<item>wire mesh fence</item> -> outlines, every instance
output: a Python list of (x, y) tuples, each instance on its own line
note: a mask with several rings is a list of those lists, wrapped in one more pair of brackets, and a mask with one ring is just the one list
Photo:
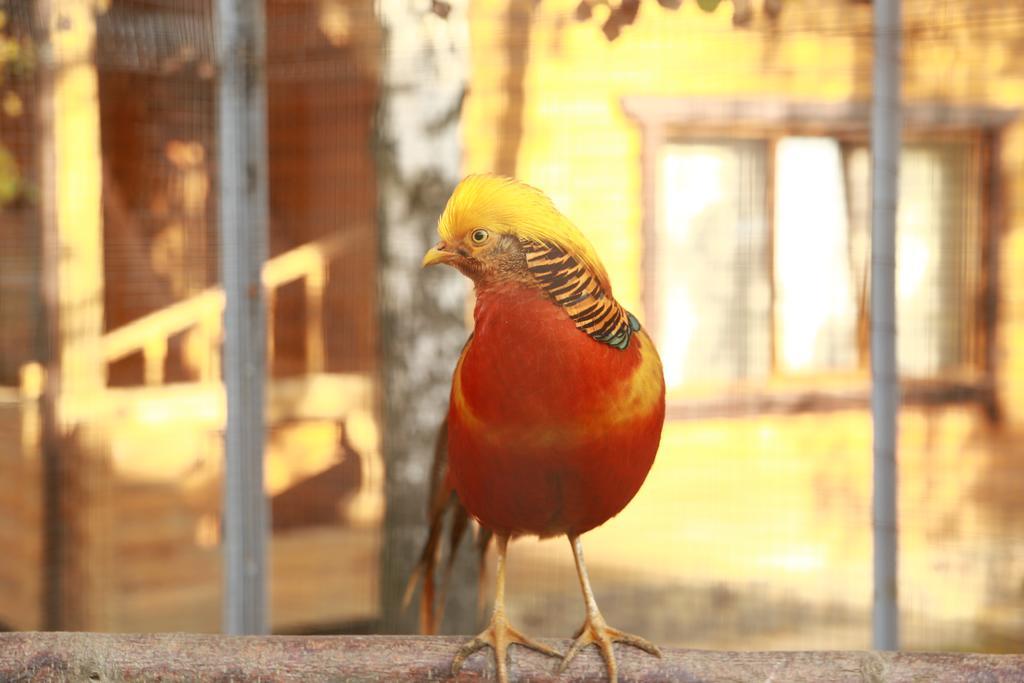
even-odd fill
[[(432, 79), (420, 61), (431, 49), (444, 57), (430, 64), (465, 75), (462, 95), (439, 90), (432, 105), (447, 112), (409, 134), (426, 141), (450, 120), (459, 120), (463, 171), (513, 174), (543, 189), (590, 236), (609, 271), (617, 298), (639, 317), (660, 348), (668, 386), (668, 417), (658, 458), (641, 493), (621, 515), (584, 537), (597, 597), (612, 624), (665, 645), (725, 648), (864, 648), (870, 644), (871, 520), (869, 130), (871, 4), (843, 0), (806, 4), (629, 3), (499, 0), (414, 5), (418, 42), (397, 41), (379, 6), (361, 0), (266, 0), (266, 65), (270, 249), (262, 280), (267, 303), (265, 483), (272, 519), (269, 558), (271, 628), (275, 632), (371, 632), (383, 630), (384, 575), (412, 569), (412, 553), (384, 545), (387, 506), (425, 507), (433, 441), (390, 459), (386, 378), (396, 365), (378, 312), (405, 292), (382, 273), (421, 258), (430, 231), (385, 250), (389, 217), (432, 205), (433, 183), (408, 184), (402, 201), (381, 211), (406, 148), (382, 146), (377, 129), (404, 73)], [(221, 353), (224, 299), (219, 276), (216, 33), (210, 0), (126, 0), (29, 3), (6, 0), (0, 10), (0, 545), (11, 550), (0, 568), (0, 626), (143, 632), (220, 630), (224, 402)], [(1024, 648), (1024, 346), (1024, 213), (1016, 200), (1024, 186), (1024, 68), (1012, 58), (1024, 44), (1024, 11), (1011, 2), (904, 2), (905, 125), (897, 236), (898, 351), (903, 392), (899, 438), (900, 613), (906, 648), (1007, 650)], [(508, 608), (513, 622), (534, 636), (569, 636), (583, 617), (566, 542), (518, 539), (510, 547)], [(450, 623), (478, 618), (471, 579), (450, 608)], [(385, 489), (386, 475), (422, 491), (417, 501)], [(455, 272), (425, 281), (459, 296)], [(465, 55), (443, 42), (465, 30)], [(448, 335), (425, 324), (423, 338)]]

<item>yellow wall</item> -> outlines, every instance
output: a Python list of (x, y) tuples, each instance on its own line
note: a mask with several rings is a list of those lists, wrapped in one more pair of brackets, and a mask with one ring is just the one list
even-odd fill
[[(641, 130), (622, 110), (623, 96), (767, 98), (828, 103), (870, 99), (872, 5), (841, 0), (785, 3), (778, 21), (766, 19), (757, 2), (753, 25), (733, 28), (730, 3), (707, 15), (690, 1), (674, 12), (644, 0), (636, 23), (610, 44), (600, 32), (601, 7), (589, 23), (574, 20), (577, 0), (478, 0), (472, 5), (472, 82), (465, 123), (466, 170), (513, 173), (543, 189), (591, 237), (605, 261), (619, 300), (641, 314)], [(667, 425), (662, 450), (644, 489), (621, 516), (588, 536), (589, 553), (609, 581), (731, 587), (749, 592), (781, 592), (807, 604), (838, 604), (856, 615), (854, 628), (833, 625), (827, 636), (794, 628), (773, 636), (736, 629), (732, 636), (686, 635), (686, 628), (643, 616), (615, 589), (607, 612), (667, 643), (766, 647), (865, 646), (869, 645), (871, 422), (867, 409), (680, 421)], [(900, 424), (901, 599), (907, 646), (1007, 648), (1024, 643), (1024, 521), (1024, 391), (1024, 202), (1024, 121), (1005, 129), (998, 170), (1004, 193), (1004, 223), (999, 252), (996, 388), (1003, 419), (995, 423), (974, 403), (903, 409)], [(1024, 8), (998, 0), (948, 2), (905, 0), (905, 101), (1024, 109)], [(523, 543), (521, 553), (542, 564), (509, 569), (535, 591), (546, 591), (552, 575), (536, 567), (569, 563), (567, 547)], [(579, 616), (555, 614), (549, 603), (523, 598), (520, 617), (541, 619), (552, 635), (562, 635)], [(512, 164), (500, 152), (511, 141), (519, 144)]]

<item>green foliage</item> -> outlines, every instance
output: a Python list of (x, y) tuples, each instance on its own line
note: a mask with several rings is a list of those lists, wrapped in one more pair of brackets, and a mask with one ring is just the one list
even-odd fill
[[(6, 13), (0, 8), (0, 119), (10, 119), (20, 117), (24, 111), (21, 98), (9, 84), (10, 79), (26, 75), (35, 66), (30, 43), (12, 35), (12, 28)], [(24, 194), (25, 186), (17, 160), (0, 139), (0, 207), (10, 204)]]
[(4, 147), (0, 144), (0, 207), (11, 203), (21, 194), (22, 186), (21, 175), (16, 161), (11, 153)]

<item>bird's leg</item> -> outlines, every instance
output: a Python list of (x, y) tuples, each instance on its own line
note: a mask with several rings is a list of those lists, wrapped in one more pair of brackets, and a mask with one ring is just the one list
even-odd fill
[(503, 535), (496, 535), (497, 558), (496, 587), (494, 606), (490, 622), (485, 630), (462, 646), (452, 662), (452, 674), (457, 674), (468, 656), (480, 649), (489, 646), (493, 648), (495, 652), (498, 680), (502, 683), (506, 683), (508, 679), (506, 656), (508, 645), (515, 643), (536, 650), (553, 657), (562, 657), (561, 653), (546, 645), (528, 637), (512, 627), (508, 622), (505, 610), (505, 571), (508, 537)]
[(661, 653), (657, 646), (638, 636), (623, 632), (608, 626), (598, 608), (591, 587), (583, 556), (582, 544), (579, 536), (568, 536), (573, 550), (577, 572), (586, 607), (586, 615), (585, 620), (575, 640), (563, 659), (559, 672), (563, 672), (578, 652), (591, 643), (598, 645), (605, 661), (610, 681), (614, 683), (617, 679), (617, 666), (612, 646), (613, 642), (621, 642), (636, 647), (660, 658)]

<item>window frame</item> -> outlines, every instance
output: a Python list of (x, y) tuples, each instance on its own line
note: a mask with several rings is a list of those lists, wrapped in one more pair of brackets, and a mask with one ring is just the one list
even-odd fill
[[(868, 353), (858, 345), (858, 366), (855, 370), (791, 375), (779, 372), (777, 355), (778, 323), (775, 308), (774, 245), (775, 149), (778, 139), (789, 136), (827, 136), (839, 140), (842, 145), (870, 143), (870, 102), (821, 103), (767, 99), (717, 99), (632, 96), (622, 99), (623, 111), (637, 124), (641, 135), (642, 259), (641, 299), (645, 313), (645, 323), (656, 339), (660, 329), (658, 225), (659, 152), (665, 144), (716, 140), (760, 140), (766, 144), (765, 194), (768, 241), (765, 257), (768, 261), (772, 302), (769, 377), (737, 383), (728, 383), (716, 390), (683, 388), (669, 391), (668, 416), (675, 419), (770, 413), (792, 413), (864, 408), (870, 405), (870, 376), (867, 371)], [(939, 103), (903, 106), (903, 142), (967, 142), (976, 176), (970, 179), (976, 189), (977, 278), (968, 294), (972, 344), (965, 357), (964, 370), (926, 379), (900, 377), (902, 404), (935, 405), (969, 402), (979, 404), (993, 417), (998, 415), (994, 387), (998, 281), (998, 243), (1004, 220), (999, 154), (1003, 129), (1017, 117), (1017, 111), (984, 107), (953, 106)]]

